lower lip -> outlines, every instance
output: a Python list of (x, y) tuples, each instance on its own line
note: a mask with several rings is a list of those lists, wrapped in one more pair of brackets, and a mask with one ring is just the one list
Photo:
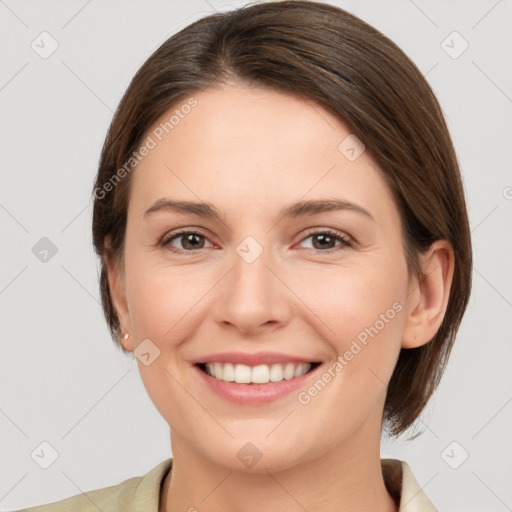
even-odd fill
[(238, 404), (251, 405), (271, 402), (291, 393), (304, 386), (307, 381), (315, 374), (320, 366), (299, 377), (288, 380), (284, 380), (277, 382), (271, 382), (264, 384), (241, 384), (234, 382), (228, 382), (217, 379), (205, 373), (197, 366), (193, 366), (194, 370), (198, 373), (211, 390), (226, 399)]

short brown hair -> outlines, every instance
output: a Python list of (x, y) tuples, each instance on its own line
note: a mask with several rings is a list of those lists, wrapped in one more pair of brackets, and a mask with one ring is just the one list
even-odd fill
[[(210, 15), (194, 22), (164, 42), (147, 60), (135, 75), (116, 110), (103, 147), (94, 187), (93, 244), (101, 260), (100, 288), (103, 309), (113, 340), (119, 347), (120, 325), (110, 294), (105, 259), (108, 255), (116, 262), (122, 262), (131, 176), (124, 166), (155, 121), (173, 106), (195, 93), (232, 82), (270, 88), (316, 102), (342, 120), (364, 144), (381, 169), (400, 211), (404, 236), (404, 247), (409, 269), (419, 274), (418, 256), (436, 240), (447, 239), (453, 246), (455, 268), (446, 314), (438, 331), (430, 342), (418, 348), (402, 349), (389, 384), (383, 414), (390, 434), (397, 436), (413, 424), (438, 386), (469, 298), (471, 286), (472, 249), (462, 181), (454, 148), (438, 101), (420, 71), (394, 43), (377, 30), (344, 10), (324, 3), (295, 0), (251, 5), (227, 12)], [(111, 245), (111, 252), (106, 245), (108, 239)]]

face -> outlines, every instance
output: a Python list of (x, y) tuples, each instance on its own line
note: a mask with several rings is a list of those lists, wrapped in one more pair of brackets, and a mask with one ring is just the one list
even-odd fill
[[(347, 126), (319, 106), (278, 92), (232, 85), (195, 94), (195, 107), (182, 109), (168, 133), (154, 130), (181, 106), (175, 106), (146, 133), (157, 143), (139, 163), (132, 177), (125, 245), (124, 266), (117, 275), (116, 305), (122, 326), (132, 334), (123, 345), (139, 354), (138, 366), (148, 394), (171, 428), (172, 440), (225, 468), (240, 470), (244, 455), (261, 455), (258, 471), (285, 469), (371, 435), (379, 436), (386, 388), (400, 351), (411, 282), (404, 255), (400, 217), (390, 191), (370, 155), (357, 144)], [(163, 206), (165, 202), (205, 203), (211, 208), (183, 208)]]

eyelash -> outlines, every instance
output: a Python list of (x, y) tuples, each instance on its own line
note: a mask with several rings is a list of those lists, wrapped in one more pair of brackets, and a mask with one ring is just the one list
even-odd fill
[[(353, 240), (343, 233), (327, 228), (320, 230), (309, 230), (304, 238), (301, 239), (302, 242), (314, 235), (327, 235), (342, 243), (339, 247), (325, 250), (311, 249), (317, 253), (325, 253), (329, 254), (345, 248), (353, 247)], [(188, 230), (190, 229), (184, 229), (170, 234), (169, 236), (163, 238), (160, 244), (161, 247), (165, 247), (169, 245), (171, 241), (180, 238), (181, 236), (193, 234), (209, 240), (207, 236), (198, 231)], [(169, 250), (174, 253), (190, 253), (194, 254), (201, 249), (193, 250), (177, 250), (169, 246)]]

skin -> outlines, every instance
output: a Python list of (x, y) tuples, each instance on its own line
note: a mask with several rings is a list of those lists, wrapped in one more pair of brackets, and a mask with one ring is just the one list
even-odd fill
[[(155, 405), (170, 427), (173, 467), (162, 490), (160, 511), (278, 511), (397, 511), (385, 487), (380, 466), (381, 419), (388, 384), (401, 349), (425, 345), (438, 330), (446, 309), (453, 273), (453, 252), (448, 241), (436, 241), (421, 258), (424, 279), (408, 273), (403, 247), (400, 215), (381, 172), (366, 150), (352, 163), (337, 148), (350, 131), (345, 124), (316, 104), (276, 91), (233, 84), (195, 94), (198, 105), (140, 162), (132, 178), (123, 264), (108, 262), (109, 282), (121, 325), (131, 336), (122, 345), (131, 352), (148, 337), (161, 353), (149, 366), (137, 361), (144, 386)], [(191, 366), (200, 356), (227, 351), (276, 351), (322, 362), (324, 372), (349, 349), (352, 341), (398, 301), (403, 309), (306, 405), (299, 403), (295, 392), (263, 405), (234, 404), (210, 391)], [(300, 199), (342, 199), (365, 208), (374, 219), (350, 210), (329, 211), (296, 218), (277, 218), (280, 208)], [(143, 217), (145, 211), (160, 197), (178, 200), (209, 202), (221, 211), (223, 221), (167, 211)], [(162, 247), (158, 242), (184, 226), (204, 236), (193, 254), (184, 236)], [(263, 253), (251, 264), (240, 257), (235, 249), (249, 235), (263, 247)], [(253, 467), (245, 467), (236, 454), (248, 441), (254, 444), (263, 456)], [(352, 247), (318, 237), (328, 227), (353, 240)], [(175, 106), (154, 125), (168, 119)], [(307, 234), (314, 227), (317, 237)]]

